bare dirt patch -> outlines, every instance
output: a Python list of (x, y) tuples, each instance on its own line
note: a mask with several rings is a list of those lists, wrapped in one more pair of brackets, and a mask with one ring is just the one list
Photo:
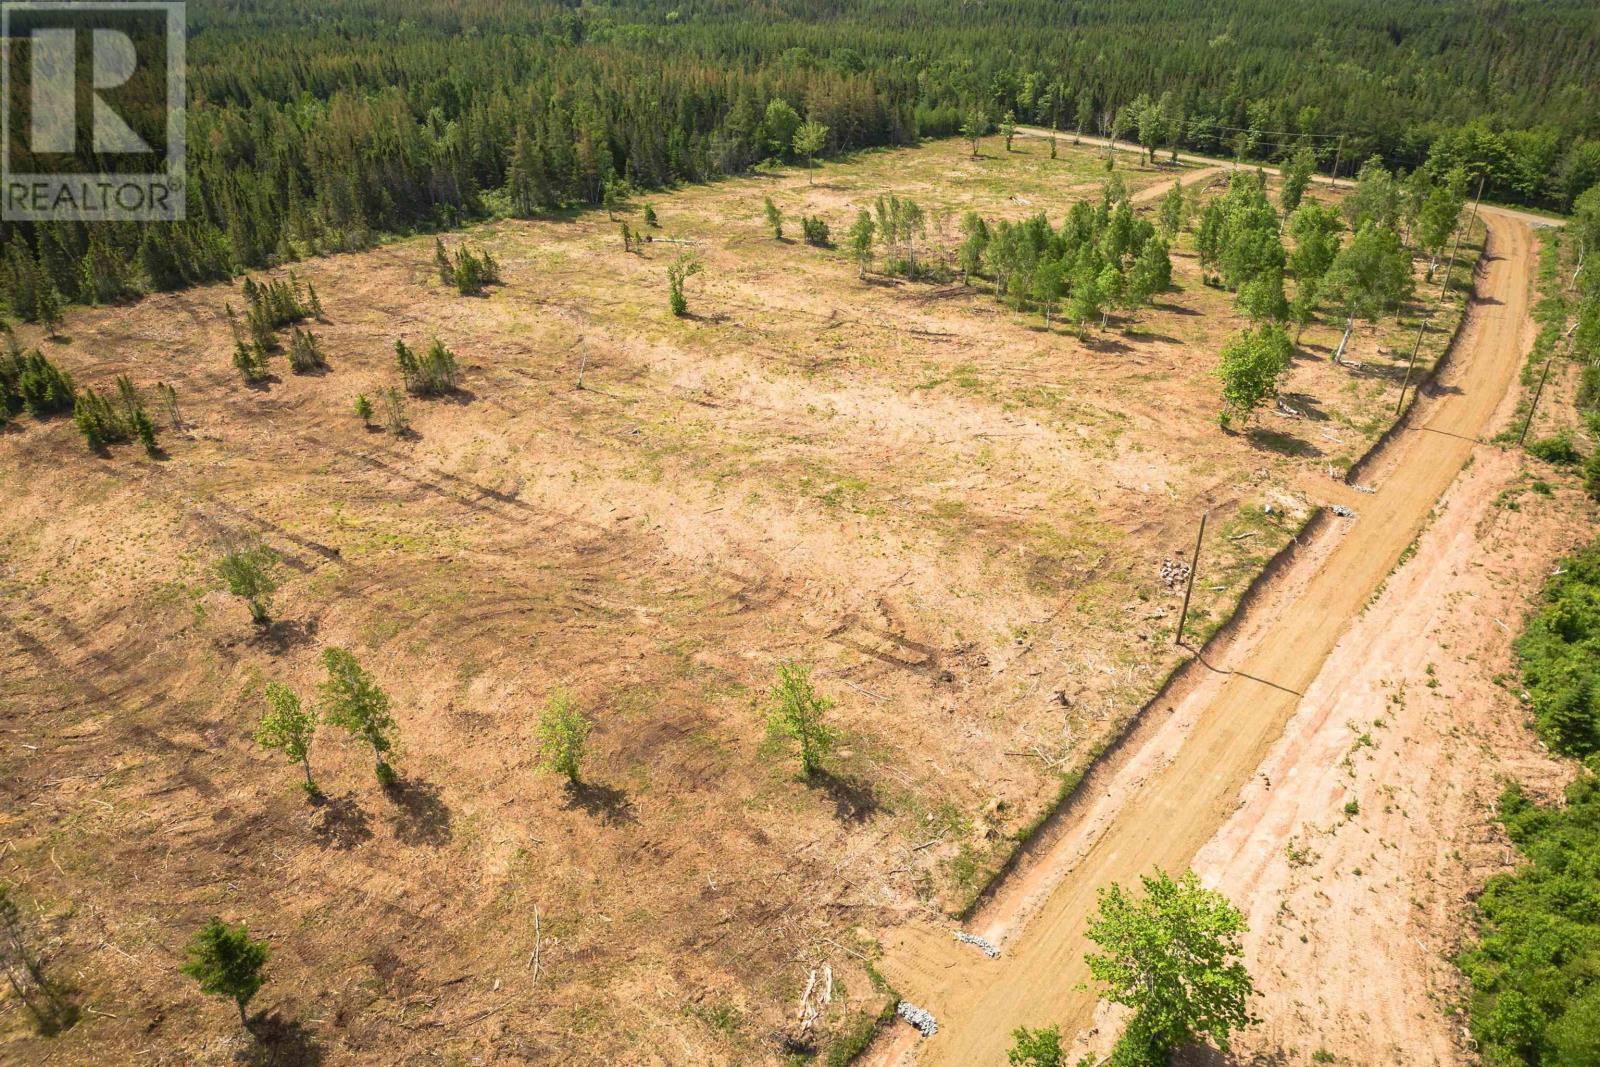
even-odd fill
[[(653, 197), (666, 236), (694, 243), (709, 268), (690, 282), (691, 319), (667, 315), (663, 269), (682, 246), (656, 242), (629, 256), (605, 213), (481, 227), (464, 238), (495, 253), (507, 283), (470, 299), (438, 285), (429, 236), (297, 266), (325, 304), (329, 372), (245, 387), (230, 368), (225, 286), (74, 312), (48, 351), (86, 384), (174, 382), (189, 430), (165, 435), (166, 460), (86, 454), (67, 421), (24, 422), (0, 436), (0, 516), (4, 875), (34, 908), (51, 957), (93, 1011), (48, 1046), (3, 1015), (7, 1057), (233, 1063), (251, 1045), (176, 972), (184, 939), (211, 914), (244, 921), (273, 944), (272, 977), (258, 1004), (293, 1055), (372, 1063), (449, 1056), (513, 1061), (750, 1062), (775, 1058), (783, 1040), (835, 1049), (883, 1000), (862, 963), (875, 949), (860, 932), (961, 903), (1056, 793), (1057, 779), (1165, 676), (1178, 595), (1159, 578), (1162, 559), (1187, 553), (1200, 509), (1217, 516), (1197, 624), (1212, 627), (1305, 511), (1329, 464), (1356, 455), (1382, 426), (1396, 383), (1328, 365), (1331, 328), (1311, 329), (1289, 385), (1321, 414), (1266, 423), (1308, 449), (1217, 432), (1211, 365), (1238, 316), (1181, 252), (1175, 292), (1124, 329), (1078, 338), (959, 286), (858, 281), (844, 254), (766, 237), (759, 205), (770, 194), (790, 217), (821, 211), (837, 233), (880, 191), (997, 215), (1060, 214), (1098, 182), (1098, 156), (1022, 143), (972, 162), (959, 142), (865, 156), (818, 172), (766, 175)], [(270, 678), (310, 693), (325, 644), (348, 646), (394, 695), (403, 743), (400, 786), (381, 791), (361, 748), (325, 734), (312, 755), (329, 799), (314, 806), (249, 738)], [(778, 660), (813, 661), (847, 739), (829, 780), (807, 785), (764, 738), (759, 707)], [(364, 430), (351, 399), (397, 381), (391, 346), (440, 337), (465, 365), (458, 397), (409, 403), (413, 436)], [(274, 629), (258, 633), (210, 572), (220, 536), (257, 533), (285, 559)], [(583, 788), (572, 791), (534, 765), (537, 707), (562, 685), (599, 720)], [(793, 1023), (810, 971), (827, 965), (837, 974), (835, 998), (810, 1036)], [(1352, 358), (1395, 363), (1366, 330)], [(1173, 176), (1154, 168), (1128, 171), (1137, 192)], [(542, 916), (541, 970), (533, 979), (534, 907)], [(948, 256), (954, 225), (929, 250)]]

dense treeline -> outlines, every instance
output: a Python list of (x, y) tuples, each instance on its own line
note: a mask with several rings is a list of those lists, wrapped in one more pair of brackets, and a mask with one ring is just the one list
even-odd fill
[(1600, 31), (1587, 0), (1478, 4), (1460, 0), (1326, 0), (1313, 6), (1213, 0), (1090, 0), (1069, 8), (1043, 0), (965, 5), (956, 0), (791, 0), (759, 7), (716, 0), (673, 5), (637, 0), (580, 7), (475, 0), (256, 4), (207, 1), (190, 4), (189, 220), (173, 225), (7, 225), (0, 229), (0, 282), (17, 316), (47, 320), (61, 301), (106, 301), (222, 277), (320, 252), (367, 246), (377, 233), (442, 227), (494, 213), (528, 215), (605, 200), (625, 183), (642, 189), (736, 173), (769, 156), (793, 158), (793, 135), (804, 117), (828, 126), (824, 154), (957, 132), (975, 111), (1090, 132), (1109, 130), (1158, 149), (1182, 147), (1272, 161), (1310, 146), (1323, 170), (1382, 155), (1390, 164), (1485, 175), (1490, 196), (1562, 208), (1600, 176), (1600, 117), (1587, 94), (1600, 80)]

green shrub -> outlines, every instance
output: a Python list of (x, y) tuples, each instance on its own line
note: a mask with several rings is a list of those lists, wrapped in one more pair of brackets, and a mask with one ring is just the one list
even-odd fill
[(1546, 462), (1559, 465), (1570, 465), (1578, 463), (1581, 457), (1576, 448), (1572, 432), (1568, 429), (1564, 429), (1550, 437), (1528, 443), (1526, 447), (1529, 453)]
[(593, 724), (564, 691), (556, 690), (549, 698), (538, 725), (539, 761), (547, 768), (562, 774), (572, 783), (578, 782), (588, 736)]
[(811, 216), (802, 216), (802, 223), (803, 238), (806, 244), (821, 247), (828, 247), (830, 243), (829, 227), (826, 222), (819, 217)]
[(1600, 750), (1600, 541), (1566, 560), (1544, 588), (1538, 606), (1515, 645), (1539, 735), (1556, 751), (1581, 758)]
[(92, 451), (98, 451), (110, 444), (127, 440), (130, 436), (131, 428), (121, 415), (107, 399), (91, 388), (86, 388), (77, 395), (73, 411), (73, 422), (84, 438), (87, 445)]
[(436, 338), (428, 351), (420, 357), (410, 349), (401, 338), (395, 344), (397, 362), (408, 391), (417, 396), (434, 396), (453, 392), (457, 387), (457, 364), (453, 353)]
[(298, 375), (325, 369), (327, 362), (318, 340), (309, 330), (302, 330), (297, 326), (292, 329), (289, 356), (291, 370)]

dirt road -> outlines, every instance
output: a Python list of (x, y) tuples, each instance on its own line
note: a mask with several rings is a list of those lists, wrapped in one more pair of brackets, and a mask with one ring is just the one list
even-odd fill
[(1224, 823), (1336, 643), (1400, 559), (1488, 426), (1525, 352), (1528, 280), (1533, 266), (1531, 231), (1511, 213), (1485, 208), (1490, 238), (1469, 319), (1439, 385), (1373, 469), (1377, 493), (1363, 497), (1358, 518), (1338, 522), (1327, 552), (1308, 552), (1284, 577), (1290, 590), (1254, 648), (1235, 648), (1213, 681), (1196, 687), (1122, 757), (1086, 782), (1082, 815), (1014, 874), (970, 928), (1003, 945), (1002, 958), (990, 960), (933, 925), (897, 931), (882, 967), (903, 997), (934, 1012), (941, 1030), (915, 1051), (918, 1064), (1001, 1064), (1014, 1026), (1057, 1024), (1069, 1035), (1089, 1024), (1096, 999), (1078, 987), (1086, 978), (1084, 928), (1098, 889), (1113, 882), (1130, 883), (1155, 868), (1182, 870)]

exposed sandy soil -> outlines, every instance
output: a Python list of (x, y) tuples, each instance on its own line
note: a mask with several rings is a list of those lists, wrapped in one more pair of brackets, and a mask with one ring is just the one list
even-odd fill
[[(1392, 446), (1364, 476), (1377, 487), (1358, 502), (1356, 520), (1333, 519), (1312, 548), (1291, 563), (1276, 601), (1265, 604), (1253, 632), (1242, 635), (1209, 672), (1197, 666), (1179, 698), (1147, 712), (1129, 743), (1094, 772), (1076, 801), (969, 925), (1004, 949), (1001, 959), (988, 960), (952, 940), (946, 927), (906, 925), (892, 932), (883, 971), (902, 993), (940, 1018), (940, 1032), (913, 1051), (916, 1062), (961, 1064), (998, 1061), (1015, 1026), (1059, 1023), (1069, 1035), (1084, 1029), (1094, 1010), (1094, 997), (1084, 989), (1083, 930), (1100, 886), (1132, 882), (1152, 869), (1182, 870), (1237, 806), (1241, 787), (1250, 781), (1348, 626), (1394, 567), (1482, 436), (1489, 434), (1531, 338), (1527, 285), (1532, 270), (1531, 233), (1521, 221), (1486, 210), (1491, 235), (1479, 289), (1451, 362)], [(877, 1059), (888, 1063), (913, 1055), (903, 1036), (878, 1050)]]
[[(1057, 781), (1169, 671), (1177, 595), (1159, 579), (1162, 558), (1186, 554), (1199, 511), (1213, 515), (1194, 625), (1214, 627), (1338, 463), (1358, 454), (1381, 428), (1399, 377), (1390, 324), (1358, 335), (1359, 372), (1328, 365), (1332, 327), (1311, 329), (1288, 386), (1307, 418), (1266, 417), (1262, 432), (1222, 436), (1215, 427), (1214, 353), (1240, 319), (1183, 252), (1175, 261), (1178, 290), (1122, 328), (1080, 339), (959, 286), (859, 280), (845, 255), (765, 237), (759, 205), (770, 194), (791, 218), (820, 210), (840, 235), (858, 206), (887, 190), (996, 216), (1062, 211), (1101, 180), (1098, 156), (1023, 142), (974, 162), (956, 141), (821, 168), (745, 179), (655, 197), (666, 234), (696, 241), (708, 271), (690, 281), (691, 320), (666, 314), (663, 272), (675, 245), (626, 256), (605, 213), (476, 229), (507, 278), (483, 300), (455, 296), (433, 277), (431, 237), (300, 265), (324, 303), (330, 372), (247, 389), (229, 367), (228, 286), (153, 297), (127, 308), (75, 309), (48, 350), (85, 384), (174, 382), (187, 425), (157, 463), (124, 445), (92, 458), (66, 421), (21, 420), (1, 435), (0, 586), (0, 877), (19, 888), (53, 971), (76, 985), (84, 1020), (53, 1042), (31, 1036), (14, 1004), (0, 1001), (0, 1060), (222, 1064), (265, 1054), (315, 1061), (746, 1063), (774, 1060), (784, 1038), (824, 1050), (883, 1003), (862, 965), (874, 932), (962, 902), (1055, 794)], [(308, 805), (291, 769), (250, 741), (266, 679), (313, 691), (322, 646), (349, 646), (396, 699), (402, 788), (381, 792), (361, 748), (325, 731), (312, 756), (330, 801)], [(266, 1053), (176, 971), (188, 935), (211, 914), (244, 921), (274, 946), (270, 981), (257, 1002), (278, 1032)], [(829, 779), (808, 786), (763, 736), (761, 705), (778, 660), (809, 660), (847, 738)], [(392, 383), (394, 338), (424, 345), (437, 334), (466, 366), (459, 398), (409, 402), (414, 437), (367, 431), (349, 411), (353, 395)], [(285, 558), (272, 631), (257, 633), (211, 572), (222, 536), (257, 533)], [(538, 707), (560, 685), (598, 720), (583, 789), (568, 790), (534, 761)], [(809, 973), (834, 970), (834, 999), (809, 1036), (794, 1021)], [(1129, 186), (1146, 199), (1172, 172), (1130, 168)], [(949, 255), (955, 215), (927, 251)], [(531, 971), (538, 908), (542, 968)]]
[[(1250, 967), (1264, 995), (1254, 1009), (1265, 1022), (1236, 1044), (1236, 1062), (1305, 1063), (1320, 1049), (1349, 1064), (1439, 1065), (1475, 1062), (1467, 1050), (1459, 973), (1450, 961), (1470, 927), (1469, 898), (1515, 855), (1491, 815), (1505, 778), (1515, 778), (1548, 797), (1557, 793), (1566, 773), (1536, 741), (1517, 696), (1511, 643), (1529, 599), (1559, 558), (1592, 536), (1594, 517), (1574, 479), (1516, 453), (1485, 449), (1443, 499), (1411, 562), (1401, 568), (1333, 652), (1284, 733), (1240, 795), (1240, 808), (1194, 859), (1202, 878), (1244, 907), (1252, 929), (1245, 944)], [(1561, 486), (1552, 497), (1529, 489), (1536, 478)]]

